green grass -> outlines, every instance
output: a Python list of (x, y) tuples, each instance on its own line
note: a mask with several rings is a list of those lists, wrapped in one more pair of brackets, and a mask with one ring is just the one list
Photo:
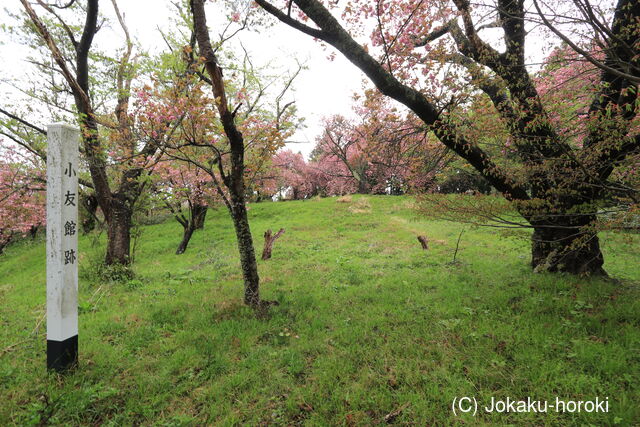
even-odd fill
[[(273, 259), (259, 262), (262, 297), (280, 302), (263, 318), (242, 305), (242, 280), (232, 227), (225, 210), (210, 211), (204, 231), (197, 232), (185, 255), (173, 255), (182, 232), (176, 221), (144, 227), (136, 254), (135, 279), (121, 282), (100, 281), (94, 271), (104, 243), (95, 237), (81, 237), (80, 322), (80, 368), (66, 377), (45, 372), (45, 255), (43, 242), (23, 242), (8, 248), (0, 263), (0, 424), (163, 425), (384, 425), (384, 416), (401, 408), (394, 423), (418, 425), (638, 425), (640, 418), (640, 266), (638, 234), (609, 234), (602, 237), (607, 270), (617, 281), (530, 272), (528, 243), (524, 237), (507, 237), (495, 230), (417, 217), (409, 197), (356, 197), (342, 204), (336, 198), (250, 205), (250, 219), (257, 249), (261, 248), (264, 230), (285, 227), (286, 233), (275, 243)], [(450, 409), (453, 398), (469, 395), (488, 405), (490, 398), (588, 400), (609, 397), (609, 413), (483, 413), (456, 417)], [(415, 234), (426, 234), (432, 242), (430, 251), (422, 251)], [(450, 263), (460, 229), (465, 228), (455, 264)]]

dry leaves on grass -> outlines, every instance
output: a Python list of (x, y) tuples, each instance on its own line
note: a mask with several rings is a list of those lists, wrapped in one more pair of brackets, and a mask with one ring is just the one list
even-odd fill
[(352, 213), (367, 213), (371, 212), (371, 206), (370, 202), (366, 199), (358, 199), (353, 205), (348, 208), (348, 210)]

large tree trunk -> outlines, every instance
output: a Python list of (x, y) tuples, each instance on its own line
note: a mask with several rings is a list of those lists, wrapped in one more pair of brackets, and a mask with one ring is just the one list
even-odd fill
[(130, 241), (131, 237), (130, 233), (132, 222), (133, 210), (124, 199), (115, 194), (112, 200), (110, 213), (107, 225), (107, 250), (105, 260), (105, 264), (109, 265), (116, 264), (128, 265), (130, 262)]
[(259, 278), (255, 253), (244, 200), (234, 201), (232, 208), (233, 210), (232, 214), (234, 226), (236, 233), (242, 268), (244, 283), (244, 300), (245, 304), (255, 307), (260, 305), (259, 284)]
[(576, 228), (576, 225), (562, 224), (556, 222), (534, 227), (534, 232), (532, 236), (532, 259), (531, 264), (535, 271), (565, 272), (573, 274), (583, 274), (607, 276), (603, 268), (604, 260), (599, 244), (597, 233), (584, 227)]

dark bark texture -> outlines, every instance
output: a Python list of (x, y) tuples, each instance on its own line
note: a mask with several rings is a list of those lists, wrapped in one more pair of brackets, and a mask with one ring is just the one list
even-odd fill
[(233, 205), (233, 221), (236, 234), (244, 282), (244, 303), (248, 305), (256, 307), (260, 305), (259, 280), (256, 257), (245, 204), (243, 198), (239, 203)]
[(191, 226), (187, 226), (189, 227), (184, 227), (183, 236), (181, 241), (176, 251), (176, 255), (182, 254), (185, 252), (192, 236), (195, 230), (195, 228)]
[[(128, 264), (130, 260), (130, 231), (134, 206), (144, 187), (138, 181), (144, 170), (132, 162), (125, 162), (122, 166), (121, 180), (113, 190), (108, 180), (106, 158), (98, 133), (98, 123), (90, 94), (90, 78), (89, 59), (93, 39), (98, 30), (99, 0), (86, 0), (86, 16), (80, 39), (76, 40), (71, 33), (67, 33), (75, 52), (75, 70), (69, 68), (66, 59), (45, 24), (38, 16), (27, 0), (20, 0), (24, 8), (52, 55), (74, 97), (77, 110), (85, 156), (92, 181), (96, 201), (103, 213), (107, 226), (107, 250), (104, 262), (109, 265), (115, 263)], [(126, 48), (116, 73), (116, 82), (118, 90), (117, 103), (114, 112), (118, 121), (119, 133), (123, 143), (123, 147), (129, 151), (129, 157), (133, 159), (137, 143), (131, 132), (131, 124), (127, 114), (129, 103), (129, 91), (132, 78), (130, 63), (132, 44), (122, 16), (116, 8), (117, 15), (126, 36)], [(144, 146), (138, 154), (144, 157), (152, 155), (157, 149), (157, 145), (153, 141)]]
[(201, 205), (197, 204), (192, 207), (193, 213), (192, 215), (193, 219), (194, 227), (196, 230), (200, 230), (204, 228), (205, 221), (208, 208), (208, 205)]
[(81, 224), (84, 235), (94, 230), (98, 221), (97, 215), (98, 203), (97, 199), (94, 194), (80, 193), (80, 204), (84, 210)]
[(131, 229), (133, 212), (128, 202), (120, 197), (114, 197), (111, 202), (111, 208), (109, 218), (107, 222), (107, 248), (105, 262), (107, 265), (118, 264), (126, 265), (130, 263)]
[(574, 274), (607, 275), (603, 268), (604, 258), (601, 251), (597, 234), (569, 228), (535, 228), (532, 237), (532, 259), (531, 264), (535, 271), (565, 272)]

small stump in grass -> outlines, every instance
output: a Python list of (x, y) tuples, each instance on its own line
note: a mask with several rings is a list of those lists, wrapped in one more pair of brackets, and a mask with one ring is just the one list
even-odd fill
[(265, 241), (262, 256), (262, 260), (266, 260), (271, 258), (273, 244), (277, 238), (279, 238), (285, 231), (282, 227), (274, 236), (269, 228), (264, 234)]
[(427, 237), (423, 235), (418, 235), (417, 238), (417, 240), (421, 243), (423, 251), (424, 250), (428, 250), (428, 244)]

